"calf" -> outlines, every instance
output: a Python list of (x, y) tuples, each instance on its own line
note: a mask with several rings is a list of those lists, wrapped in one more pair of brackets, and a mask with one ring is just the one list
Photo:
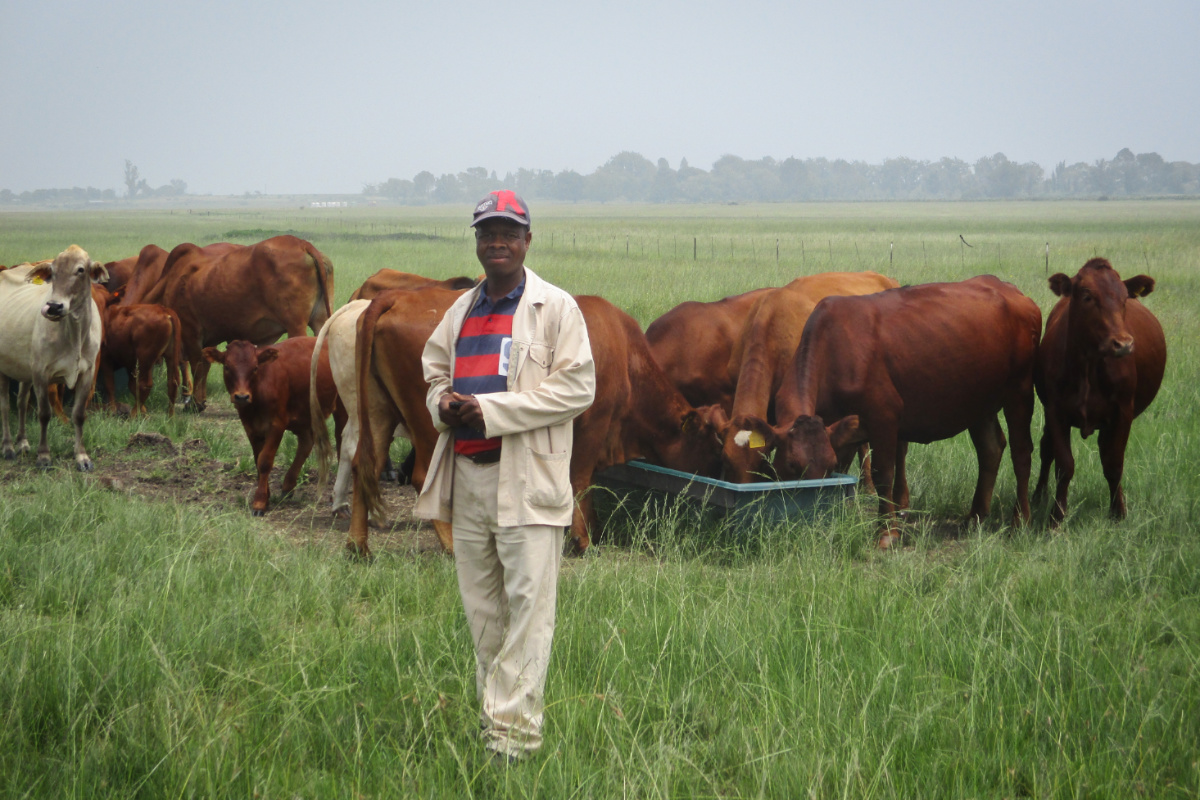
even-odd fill
[(168, 414), (173, 417), (180, 379), (182, 339), (179, 319), (173, 310), (157, 304), (136, 304), (132, 305), (109, 305), (105, 310), (105, 337), (101, 352), (100, 371), (109, 400), (110, 408), (115, 411), (117, 406), (114, 377), (115, 370), (123, 368), (129, 372), (135, 401), (132, 414), (145, 413), (145, 403), (153, 387), (153, 367), (160, 361), (165, 361), (167, 378)]
[[(106, 269), (75, 244), (49, 262), (13, 268), (0, 273), (0, 400), (0, 416), (3, 430), (0, 449), (6, 459), (15, 457), (8, 416), (8, 379), (30, 384), (36, 396), (41, 430), (37, 461), (39, 467), (48, 468), (51, 462), (46, 430), (51, 415), (48, 385), (59, 380), (75, 391), (72, 418), (75, 430), (74, 453), (79, 470), (90, 471), (93, 464), (83, 445), (82, 434), (88, 398), (94, 385), (97, 357), (101, 342), (102, 324), (100, 313), (91, 293), (91, 285), (107, 279)], [(24, 453), (30, 447), (25, 435), (25, 402), (19, 402), (20, 428), (17, 449)]]
[(1003, 409), (1012, 442), (1011, 456), (1017, 480), (1016, 518), (1029, 521), (1028, 483), (1032, 452), (1030, 427), (1034, 400), (1033, 377), (1042, 317), (1037, 305), (1013, 286), (989, 275), (961, 282), (920, 285), (855, 297), (829, 297), (819, 303), (806, 324), (788, 381), (776, 396), (777, 424), (773, 426), (755, 417), (741, 422), (745, 427), (734, 436), (736, 446), (768, 452), (775, 449), (774, 465), (781, 479), (824, 478), (849, 460), (857, 444), (869, 440), (872, 450), (872, 473), (885, 525), (878, 544), (886, 548), (898, 540), (892, 489), (899, 458), (906, 442), (929, 443), (968, 431), (977, 454), (979, 473), (968, 519), (983, 519), (989, 512), (995, 482), (1006, 441), (997, 416)]
[[(202, 351), (208, 362), (223, 364), (225, 384), (251, 445), (257, 468), (258, 482), (251, 508), (252, 516), (263, 516), (269, 505), (269, 477), (284, 430), (293, 432), (298, 440), (296, 455), (282, 483), (282, 490), (286, 495), (295, 488), (301, 468), (313, 448), (309, 401), (309, 368), (315, 344), (315, 337), (295, 337), (271, 346), (256, 348), (253, 344), (240, 340), (231, 341), (224, 352), (209, 346)], [(336, 392), (326, 356), (317, 372), (317, 397), (323, 419), (333, 411)], [(334, 417), (339, 434), (345, 420)]]
[(1115, 520), (1126, 517), (1126, 506), (1121, 485), (1125, 452), (1133, 420), (1148, 407), (1158, 392), (1165, 371), (1166, 341), (1159, 320), (1137, 299), (1153, 292), (1155, 280), (1143, 274), (1123, 281), (1109, 261), (1101, 257), (1089, 260), (1072, 279), (1060, 272), (1049, 279), (1050, 290), (1060, 298), (1049, 315), (1039, 352), (1035, 382), (1045, 413), (1045, 426), (1040, 446), (1041, 466), (1034, 497), (1040, 499), (1046, 490), (1051, 464), (1057, 464), (1057, 491), (1050, 517), (1052, 526), (1060, 523), (1066, 512), (1069, 485), (1075, 471), (1070, 439), (1070, 428), (1079, 428), (1084, 439), (1097, 429), (1101, 462), (1110, 493), (1110, 514)]

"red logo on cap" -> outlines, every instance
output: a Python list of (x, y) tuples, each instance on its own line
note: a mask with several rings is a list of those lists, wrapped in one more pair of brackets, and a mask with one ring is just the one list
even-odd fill
[(517, 201), (515, 193), (510, 190), (501, 190), (492, 193), (497, 199), (496, 211), (507, 211), (510, 204), (515, 211), (523, 216), (526, 212)]

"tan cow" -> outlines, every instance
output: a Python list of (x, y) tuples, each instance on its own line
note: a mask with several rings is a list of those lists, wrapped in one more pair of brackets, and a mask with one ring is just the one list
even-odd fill
[(0, 399), (3, 434), (0, 449), (6, 459), (30, 449), (25, 433), (25, 395), (19, 399), (20, 426), (16, 451), (12, 442), (8, 412), (8, 382), (10, 378), (32, 386), (37, 398), (41, 432), (37, 461), (39, 467), (48, 468), (51, 462), (46, 430), (51, 414), (48, 392), (50, 382), (61, 381), (76, 392), (72, 416), (75, 432), (74, 454), (79, 470), (90, 471), (93, 465), (84, 447), (82, 434), (87, 402), (94, 384), (97, 359), (101, 341), (102, 323), (100, 312), (92, 297), (91, 286), (107, 279), (106, 269), (74, 244), (49, 263), (13, 268), (0, 273)]

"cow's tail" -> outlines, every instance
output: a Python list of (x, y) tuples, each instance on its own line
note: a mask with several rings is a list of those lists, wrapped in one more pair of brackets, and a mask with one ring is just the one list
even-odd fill
[(334, 288), (333, 266), (330, 260), (310, 243), (305, 242), (306, 251), (313, 261), (319, 289), (323, 297), (325, 314), (324, 315), (326, 321), (333, 315), (332, 305)]
[(320, 355), (336, 316), (340, 315), (347, 307), (343, 307), (328, 319), (318, 332), (311, 360), (310, 370), (309, 398), (311, 431), (316, 446), (318, 458), (318, 477), (317, 490), (318, 496), (324, 491), (333, 454), (326, 423), (320, 407), (318, 392), (318, 375)]
[(192, 390), (190, 370), (185, 374), (181, 366), (183, 346), (182, 341), (182, 329), (180, 320), (177, 314), (173, 309), (163, 306), (171, 327), (171, 335), (163, 354), (166, 366), (170, 415), (173, 415), (179, 385), (184, 385), (184, 394), (190, 396)]
[(387, 511), (382, 498), (379, 482), (380, 467), (376, 459), (370, 411), (369, 387), (374, 379), (371, 368), (375, 334), (378, 320), (393, 304), (386, 294), (380, 298), (373, 300), (360, 317), (355, 348), (355, 359), (359, 421), (359, 441), (355, 458), (355, 491), (360, 492), (369, 513), (380, 518), (384, 517)]

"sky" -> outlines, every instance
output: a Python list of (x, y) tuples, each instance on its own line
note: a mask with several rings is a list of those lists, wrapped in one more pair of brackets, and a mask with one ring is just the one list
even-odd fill
[(332, 2), (0, 0), (0, 190), (91, 186), (123, 192), (126, 159), (153, 188), (181, 178), (193, 194), (358, 193), (369, 183), (483, 167), (500, 175), (523, 168), (590, 173), (622, 150), (706, 169), (720, 156), (840, 159), (876, 164), (890, 158), (975, 160), (996, 154), (1044, 166), (1113, 158), (1120, 149), (1157, 153), (1169, 161), (1200, 162), (1200, 2), (1192, 0), (1002, 2), (707, 2), (413, 2), (354, 0)]

